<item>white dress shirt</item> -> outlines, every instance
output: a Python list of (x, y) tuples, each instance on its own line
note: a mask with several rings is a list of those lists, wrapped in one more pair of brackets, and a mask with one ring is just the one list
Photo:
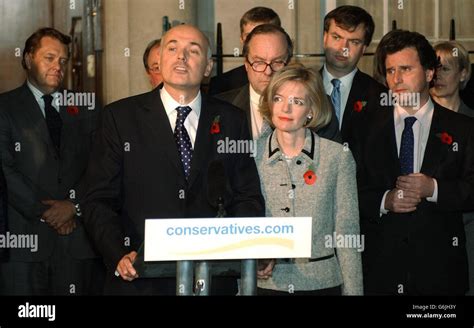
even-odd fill
[[(430, 98), (413, 116), (417, 119), (413, 125), (414, 145), (414, 152), (413, 157), (414, 161), (413, 165), (414, 173), (419, 173), (421, 169), (428, 139), (434, 110), (434, 105)], [(395, 130), (397, 149), (398, 156), (400, 152), (402, 135), (405, 125), (405, 118), (410, 116), (401, 106), (396, 105), (393, 112), (394, 118)], [(427, 198), (428, 201), (437, 202), (438, 188), (436, 179), (433, 178), (434, 184), (434, 191), (432, 196)], [(387, 214), (388, 212), (384, 206), (386, 196), (389, 190), (385, 192), (385, 193), (382, 199), (380, 210), (381, 214)]]
[(260, 98), (261, 96), (254, 90), (249, 83), (250, 93), (249, 91), (250, 97), (250, 111), (252, 131), (252, 135), (254, 140), (258, 139), (262, 135), (264, 127), (264, 120), (259, 110)]
[[(45, 117), (45, 107), (44, 98), (43, 100), (44, 93), (43, 93), (27, 80), (27, 85), (33, 94), (39, 106), (42, 113), (43, 117)], [(57, 92), (54, 92), (54, 93), (50, 95), (53, 96), (52, 106), (54, 107), (59, 114), (59, 107), (55, 101), (53, 100), (61, 93)]]
[(326, 64), (324, 64), (323, 69), (323, 82), (326, 93), (330, 96), (332, 92), (334, 87), (331, 81), (334, 79), (338, 79), (341, 81), (340, 88), (341, 101), (340, 116), (339, 129), (341, 129), (345, 110), (352, 85), (354, 77), (358, 70), (357, 67), (352, 71), (348, 74), (340, 78), (334, 77), (327, 69)]
[(180, 107), (189, 106), (192, 110), (185, 119), (184, 126), (186, 129), (190, 138), (193, 149), (194, 149), (195, 140), (196, 138), (199, 120), (201, 109), (201, 105), (202, 99), (200, 90), (197, 95), (190, 103), (186, 104), (181, 104), (178, 102), (167, 92), (164, 86), (160, 91), (160, 96), (171, 126), (173, 133), (176, 125), (177, 113), (176, 107)]

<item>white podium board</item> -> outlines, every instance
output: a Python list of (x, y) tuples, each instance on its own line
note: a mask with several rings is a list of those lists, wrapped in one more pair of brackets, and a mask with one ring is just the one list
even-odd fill
[(145, 233), (144, 258), (145, 262), (152, 261), (212, 260), (235, 259), (284, 258), (311, 258), (312, 222), (311, 217), (266, 217), (264, 218), (211, 218), (179, 219), (147, 219), (145, 223)]

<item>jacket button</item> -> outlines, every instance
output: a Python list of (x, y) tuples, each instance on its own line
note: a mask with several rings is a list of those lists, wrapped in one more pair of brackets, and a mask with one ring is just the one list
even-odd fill
[(301, 160), (297, 160), (296, 163), (297, 165), (301, 165), (302, 164)]
[(293, 183), (292, 185), (292, 189), (295, 189), (296, 187)]
[(286, 208), (282, 208), (281, 210), (287, 213), (291, 210), (287, 207)]

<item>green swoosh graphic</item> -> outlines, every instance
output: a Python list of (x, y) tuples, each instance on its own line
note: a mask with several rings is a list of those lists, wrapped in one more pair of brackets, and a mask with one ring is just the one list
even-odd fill
[(291, 249), (295, 248), (294, 247), (294, 241), (289, 239), (261, 237), (262, 238), (251, 239), (253, 240), (247, 240), (228, 245), (218, 247), (205, 250), (196, 251), (192, 252), (181, 252), (173, 253), (176, 255), (182, 256), (211, 254), (230, 251), (233, 250), (248, 247), (260, 245), (276, 245)]

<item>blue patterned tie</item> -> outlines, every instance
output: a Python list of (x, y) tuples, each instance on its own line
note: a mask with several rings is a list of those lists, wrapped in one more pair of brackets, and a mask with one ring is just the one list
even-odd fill
[(187, 106), (183, 107), (176, 107), (177, 112), (176, 127), (175, 125), (174, 135), (178, 150), (181, 160), (183, 166), (184, 172), (186, 179), (188, 178), (190, 171), (191, 167), (192, 151), (192, 144), (190, 138), (184, 125), (185, 120), (188, 115), (192, 109)]
[(339, 122), (341, 122), (340, 117), (341, 104), (340, 87), (341, 81), (338, 79), (334, 79), (330, 81), (333, 85), (333, 89), (331, 95), (331, 100), (335, 110), (338, 121)]
[(414, 136), (412, 127), (416, 120), (416, 118), (411, 116), (405, 118), (405, 125), (404, 129), (402, 133), (399, 158), (401, 170), (402, 175), (410, 174), (414, 172)]

